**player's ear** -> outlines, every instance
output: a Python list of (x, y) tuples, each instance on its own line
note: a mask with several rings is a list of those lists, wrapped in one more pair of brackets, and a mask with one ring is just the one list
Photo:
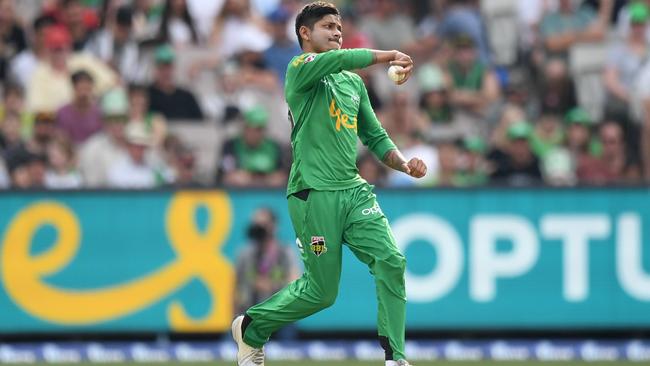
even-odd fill
[(310, 41), (311, 31), (309, 28), (309, 27), (303, 25), (303, 26), (300, 27), (299, 32), (300, 36), (303, 41)]

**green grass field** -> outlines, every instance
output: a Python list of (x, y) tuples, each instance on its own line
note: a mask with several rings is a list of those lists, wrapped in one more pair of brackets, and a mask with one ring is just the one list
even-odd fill
[[(508, 366), (539, 366), (543, 365), (556, 366), (630, 366), (641, 365), (641, 363), (625, 362), (539, 362), (500, 361), (498, 362), (488, 361), (464, 362), (435, 361), (414, 362), (414, 366), (495, 366), (499, 365)], [(318, 362), (314, 361), (267, 361), (264, 366), (366, 366), (382, 366), (384, 362), (368, 361), (322, 361)], [(128, 363), (103, 363), (99, 364), (83, 363), (71, 364), (77, 366), (88, 366), (92, 365), (111, 366), (217, 366), (234, 366), (235, 362), (217, 362), (195, 363), (134, 363), (130, 362)], [(63, 366), (63, 363), (51, 364), (29, 364), (39, 366), (52, 365)], [(19, 366), (18, 364), (2, 364), (9, 366)], [(23, 366), (26, 364), (19, 364)]]

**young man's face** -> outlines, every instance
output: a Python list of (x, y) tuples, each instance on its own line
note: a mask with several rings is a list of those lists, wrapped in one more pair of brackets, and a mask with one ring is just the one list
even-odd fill
[(308, 41), (311, 45), (312, 51), (319, 53), (333, 50), (337, 50), (341, 48), (342, 38), (342, 29), (341, 20), (339, 16), (329, 14), (325, 16), (315, 23), (312, 30), (308, 32)]

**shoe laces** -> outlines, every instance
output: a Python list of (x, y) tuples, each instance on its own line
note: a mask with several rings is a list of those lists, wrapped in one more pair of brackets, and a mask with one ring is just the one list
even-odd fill
[(262, 365), (264, 362), (264, 353), (262, 348), (255, 350), (255, 353), (253, 354), (252, 361), (257, 365)]

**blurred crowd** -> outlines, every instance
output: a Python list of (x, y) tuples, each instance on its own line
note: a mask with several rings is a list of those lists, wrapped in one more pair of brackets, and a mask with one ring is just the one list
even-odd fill
[[(0, 189), (150, 188), (172, 186), (284, 187), (290, 165), (290, 127), (283, 95), (284, 74), (291, 57), (300, 54), (293, 22), (305, 0), (0, 0)], [(385, 64), (359, 71), (380, 121), (407, 158), (418, 155), (430, 168), (421, 181), (387, 169), (360, 146), (358, 165), (362, 176), (373, 184), (386, 187), (471, 187), (491, 184), (513, 186), (627, 185), (650, 182), (650, 1), (502, 0), (345, 0), (335, 1), (343, 13), (344, 48), (398, 49), (413, 56), (417, 68), (410, 82), (398, 88), (387, 78)]]

